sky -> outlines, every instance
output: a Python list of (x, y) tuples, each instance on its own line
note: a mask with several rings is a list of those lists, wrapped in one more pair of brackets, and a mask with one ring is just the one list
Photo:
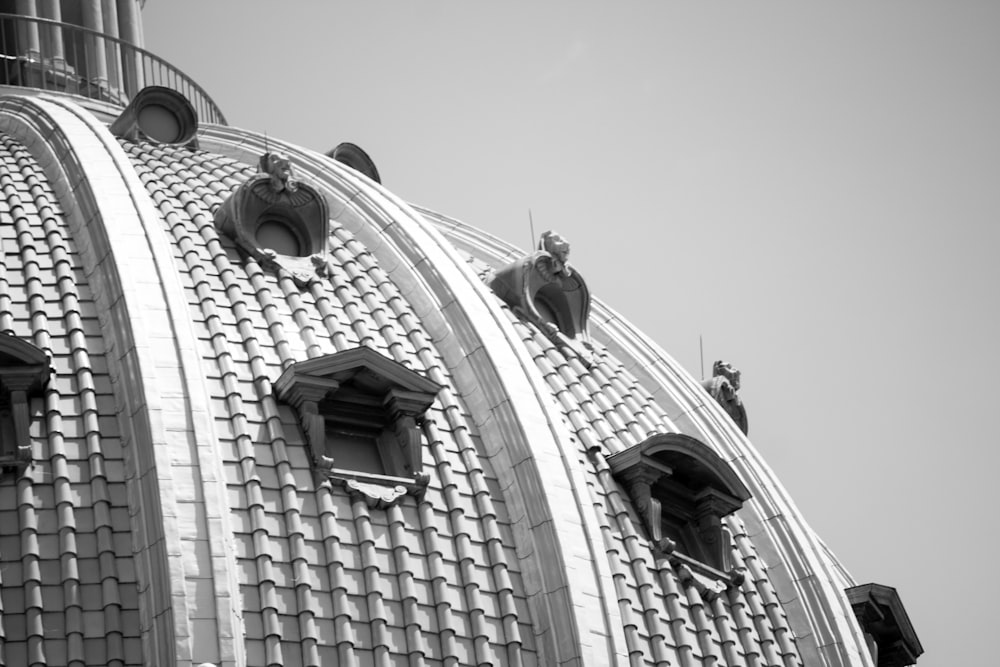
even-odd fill
[(634, 323), (695, 376), (700, 376), (699, 338), (704, 341), (705, 368), (720, 357), (741, 369), (751, 438), (811, 524), (859, 583), (875, 582), (896, 587), (925, 649), (919, 667), (977, 664), (992, 653), (1000, 586), (993, 564), (1000, 549), (996, 476), (1000, 462), (993, 383), (1000, 372), (1000, 313), (996, 297), (1000, 267), (1000, 3), (895, 1), (873, 3), (569, 2), (264, 2), (260, 0), (151, 0), (144, 10), (146, 46), (200, 82), (232, 124), (324, 152), (345, 140), (357, 143), (374, 159), (385, 186), (407, 200), (460, 219), (523, 247), (530, 246), (529, 209), (537, 232), (554, 228), (572, 243), (571, 260), (597, 297)]

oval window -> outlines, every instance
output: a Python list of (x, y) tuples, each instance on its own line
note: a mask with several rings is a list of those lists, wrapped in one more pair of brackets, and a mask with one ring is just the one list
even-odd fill
[(160, 104), (146, 104), (138, 110), (138, 124), (143, 133), (155, 141), (163, 143), (173, 143), (179, 141), (181, 137), (181, 124), (176, 114)]
[(285, 223), (274, 219), (269, 219), (261, 222), (256, 231), (256, 240), (259, 247), (271, 249), (280, 254), (292, 256), (302, 256), (301, 246), (297, 237)]

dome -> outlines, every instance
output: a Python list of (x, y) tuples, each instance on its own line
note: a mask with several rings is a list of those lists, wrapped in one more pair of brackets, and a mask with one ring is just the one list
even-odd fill
[[(143, 129), (143, 110), (106, 100), (6, 88), (0, 102), (0, 240), (0, 318), (5, 444), (0, 502), (9, 529), (1, 537), (0, 665), (166, 665), (879, 665), (872, 642), (901, 635), (867, 629), (861, 609), (891, 608), (899, 620), (906, 614), (886, 586), (848, 595), (857, 586), (806, 523), (733, 414), (738, 382), (704, 388), (628, 322), (592, 295), (565, 239), (549, 231), (527, 252), (446, 215), (409, 204), (345, 160), (215, 122), (178, 137), (191, 118), (163, 119), (180, 102), (156, 103), (153, 131)], [(902, 634), (914, 660), (920, 649), (911, 628)], [(145, 97), (175, 99), (160, 89)]]

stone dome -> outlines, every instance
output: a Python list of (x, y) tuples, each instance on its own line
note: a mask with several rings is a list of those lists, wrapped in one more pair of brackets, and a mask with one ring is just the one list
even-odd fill
[[(439, 213), (410, 205), (346, 162), (249, 131), (162, 114), (188, 109), (167, 90), (136, 96), (124, 111), (115, 101), (8, 87), (0, 91), (0, 353), (0, 426), (4, 430), (0, 506), (6, 529), (0, 537), (0, 664), (7, 665), (773, 665), (883, 665), (882, 634), (865, 626), (863, 610), (889, 609), (904, 646), (920, 648), (901, 608), (884, 588), (860, 590), (808, 525), (728, 410), (650, 340), (590, 293), (564, 239), (550, 233), (528, 252)], [(142, 98), (156, 100), (152, 113), (133, 106)]]

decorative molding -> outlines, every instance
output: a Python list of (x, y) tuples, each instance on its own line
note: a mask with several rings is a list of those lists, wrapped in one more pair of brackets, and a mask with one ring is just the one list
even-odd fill
[(162, 144), (182, 145), (192, 149), (198, 149), (197, 136), (198, 122), (197, 113), (191, 103), (180, 92), (161, 86), (147, 86), (137, 93), (118, 117), (110, 125), (109, 130), (114, 136), (134, 141), (146, 141)]
[(662, 502), (652, 494), (652, 487), (663, 476), (672, 474), (672, 469), (657, 462), (650, 458), (643, 457), (637, 464), (617, 467), (612, 466), (612, 472), (618, 472), (645, 526), (655, 549), (664, 554), (668, 554), (674, 551), (676, 544), (662, 533)]
[(523, 318), (534, 323), (556, 344), (576, 355), (588, 366), (593, 362), (593, 349), (587, 330), (591, 299), (589, 290), (581, 274), (570, 266), (568, 259), (570, 245), (557, 232), (545, 231), (540, 237), (537, 251), (508, 264), (487, 276), (486, 281), (495, 294)]
[(2, 432), (0, 439), (0, 468), (2, 472), (20, 474), (32, 463), (32, 451), (30, 435), (30, 398), (41, 394), (48, 382), (51, 371), (48, 356), (41, 350), (28, 342), (9, 334), (0, 334), (0, 403), (10, 408), (0, 421)]
[[(296, 407), (317, 470), (335, 482), (344, 485), (353, 494), (361, 494), (372, 507), (387, 507), (406, 494), (420, 497), (429, 482), (429, 475), (423, 472), (421, 426), (425, 414), (441, 389), (440, 385), (365, 346), (291, 364), (274, 383), (278, 397)], [(375, 449), (385, 469), (383, 473), (352, 469), (339, 462), (335, 444), (328, 441), (327, 424), (337, 425), (370, 434), (370, 446)]]
[(346, 479), (345, 485), (352, 497), (362, 497), (370, 508), (384, 509), (392, 505), (400, 498), (408, 493), (407, 487), (401, 485), (389, 486), (372, 482), (367, 482), (356, 479)]
[(221, 232), (234, 239), (239, 246), (267, 268), (280, 268), (286, 270), (301, 288), (327, 275), (327, 261), (324, 256), (329, 232), (329, 211), (326, 199), (318, 189), (296, 179), (291, 163), (281, 154), (266, 152), (259, 159), (259, 171), (244, 183), (216, 210), (214, 224)]

